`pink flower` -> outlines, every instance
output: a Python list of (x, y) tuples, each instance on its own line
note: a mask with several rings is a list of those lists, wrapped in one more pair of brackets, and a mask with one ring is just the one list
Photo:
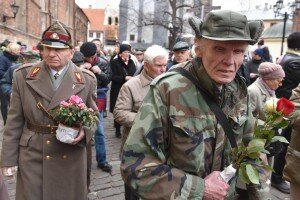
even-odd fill
[(68, 107), (70, 104), (68, 102), (64, 101), (63, 101), (59, 104), (63, 107)]
[(79, 109), (84, 109), (85, 108), (85, 104), (83, 103), (79, 103), (78, 105)]
[(88, 108), (89, 113), (90, 112), (94, 112), (94, 110), (92, 108)]
[(72, 95), (69, 100), (70, 103), (73, 104), (78, 104), (83, 102), (81, 98), (80, 97), (76, 95)]

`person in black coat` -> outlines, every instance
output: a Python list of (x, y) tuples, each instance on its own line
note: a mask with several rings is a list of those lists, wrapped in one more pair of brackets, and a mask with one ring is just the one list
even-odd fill
[[(283, 97), (287, 99), (291, 98), (292, 90), (297, 87), (300, 82), (300, 32), (295, 32), (290, 34), (287, 40), (288, 49), (285, 54), (279, 62), (283, 68), (285, 72), (285, 77), (283, 81), (281, 86), (276, 90), (276, 97), (279, 98)], [(280, 153), (275, 156), (274, 162), (274, 166), (273, 166), (275, 173), (272, 173), (271, 181), (271, 185), (279, 190), (284, 193), (290, 193), (290, 186), (284, 181), (283, 176), (283, 171), (285, 164), (285, 158), (287, 151), (287, 145), (283, 145)], [(287, 128), (283, 129), (281, 134), (289, 141), (290, 141), (292, 129), (289, 125)]]
[[(111, 81), (110, 104), (110, 111), (112, 114), (117, 100), (120, 89), (125, 82), (132, 78), (136, 70), (136, 67), (133, 61), (130, 57), (130, 54), (131, 48), (129, 45), (125, 44), (121, 44), (120, 47), (119, 54), (118, 52), (118, 57), (114, 59), (110, 62), (111, 71), (112, 75)], [(121, 138), (121, 134), (120, 129), (121, 125), (114, 121), (114, 126), (116, 130), (116, 137)]]

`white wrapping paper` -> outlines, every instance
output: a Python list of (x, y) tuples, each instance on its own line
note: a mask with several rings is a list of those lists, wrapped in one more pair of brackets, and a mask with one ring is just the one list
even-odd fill
[(79, 131), (71, 127), (68, 127), (62, 124), (60, 124), (59, 123), (58, 128), (56, 131), (56, 138), (60, 141), (64, 143), (68, 143), (69, 144), (73, 142), (77, 135), (78, 135)]
[(223, 170), (220, 174), (220, 176), (224, 181), (224, 182), (228, 183), (235, 175), (237, 170), (232, 166), (232, 164), (230, 165)]

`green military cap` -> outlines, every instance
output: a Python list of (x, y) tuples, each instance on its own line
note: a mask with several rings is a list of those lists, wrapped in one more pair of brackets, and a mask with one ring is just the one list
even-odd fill
[(174, 45), (172, 50), (175, 51), (180, 51), (183, 50), (181, 51), (189, 50), (189, 44), (186, 42), (183, 41), (179, 41)]
[(54, 23), (45, 30), (42, 36), (42, 38), (41, 45), (54, 48), (72, 48), (72, 40), (70, 32), (58, 21), (55, 21)]
[(224, 41), (246, 41), (250, 44), (255, 44), (262, 33), (264, 28), (263, 22), (261, 20), (253, 21), (248, 21), (246, 16), (237, 12), (225, 10), (220, 10), (216, 11), (211, 11), (206, 17), (203, 21), (197, 17), (193, 17), (189, 18), (189, 22), (196, 34), (196, 37), (201, 38), (201, 37), (213, 40)]

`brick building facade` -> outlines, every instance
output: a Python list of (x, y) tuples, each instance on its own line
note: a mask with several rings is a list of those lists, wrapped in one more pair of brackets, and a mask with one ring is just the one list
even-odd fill
[[(75, 0), (15, 0), (15, 4), (19, 6), (19, 8), (15, 19), (11, 18), (13, 15), (11, 7), (12, 1), (10, 0), (0, 0), (0, 15), (1, 19), (0, 26), (0, 42), (6, 39), (15, 42), (19, 41), (27, 45), (29, 50), (39, 42), (43, 32), (54, 20), (58, 20), (64, 24), (69, 30), (73, 37), (74, 44), (79, 40), (86, 41), (87, 35), (87, 29), (88, 19), (79, 7), (75, 4)], [(4, 15), (8, 16), (4, 22)]]

